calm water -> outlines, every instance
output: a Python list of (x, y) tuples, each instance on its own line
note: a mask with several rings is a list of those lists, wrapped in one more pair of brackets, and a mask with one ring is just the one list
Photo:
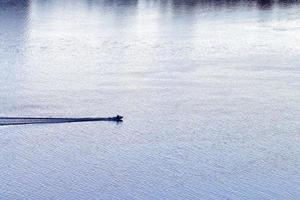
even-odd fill
[(57, 117), (104, 117), (119, 114), (126, 116), (122, 124), (106, 122), (15, 126), (0, 126), (0, 199), (173, 199), (229, 200), (252, 199), (300, 199), (300, 5), (295, 1), (236, 1), (214, 0), (210, 1), (184, 0), (49, 0), (16, 1), (0, 0), (0, 116)]

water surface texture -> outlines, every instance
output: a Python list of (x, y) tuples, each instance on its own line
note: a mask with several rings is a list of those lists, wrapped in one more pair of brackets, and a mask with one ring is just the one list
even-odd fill
[(243, 199), (278, 200), (300, 199), (300, 4), (296, 1), (282, 1), (194, 0), (25, 0), (0, 0), (0, 117), (110, 117), (119, 114), (125, 117), (123, 123), (93, 122), (58, 124), (36, 124), (20, 126), (0, 126), (0, 199), (111, 199), (130, 200), (139, 199), (152, 200), (160, 199), (239, 200)]

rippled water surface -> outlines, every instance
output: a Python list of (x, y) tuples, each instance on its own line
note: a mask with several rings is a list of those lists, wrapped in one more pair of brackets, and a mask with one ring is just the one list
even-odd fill
[(36, 124), (20, 126), (0, 126), (0, 199), (173, 199), (225, 199), (268, 199), (276, 200), (299, 199), (300, 195), (300, 6), (297, 1), (280, 1), (193, 0), (31, 0), (0, 0), (0, 117), (109, 117), (118, 114), (124, 115), (124, 123), (104, 122), (92, 122), (61, 124)]

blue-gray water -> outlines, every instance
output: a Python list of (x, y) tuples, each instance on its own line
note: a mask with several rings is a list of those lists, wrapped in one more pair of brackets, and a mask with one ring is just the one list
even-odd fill
[(20, 1), (0, 0), (0, 117), (107, 117), (119, 114), (126, 116), (123, 123), (100, 122), (15, 126), (0, 126), (0, 199), (143, 199), (147, 200), (158, 199), (240, 200), (245, 199), (296, 200), (300, 198), (300, 7), (297, 1), (250, 1), (144, 0), (44, 0)]

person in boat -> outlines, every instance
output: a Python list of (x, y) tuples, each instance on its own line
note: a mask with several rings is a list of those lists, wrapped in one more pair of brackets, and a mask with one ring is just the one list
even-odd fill
[(115, 117), (113, 117), (113, 121), (114, 120), (119, 122), (122, 121), (123, 117), (123, 116), (118, 115)]

